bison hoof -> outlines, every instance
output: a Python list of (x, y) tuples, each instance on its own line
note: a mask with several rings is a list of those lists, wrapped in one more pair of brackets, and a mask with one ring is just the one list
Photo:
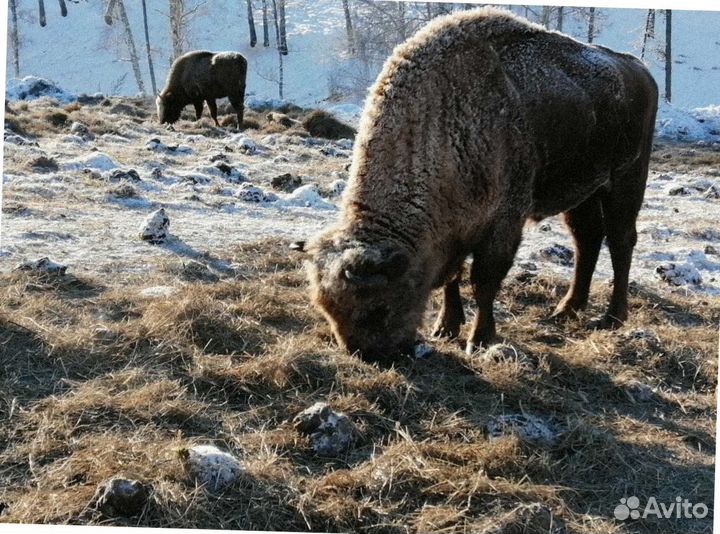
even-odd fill
[(460, 326), (453, 327), (440, 324), (441, 325), (437, 325), (433, 328), (432, 337), (437, 338), (441, 338), (454, 339), (458, 337), (460, 332)]
[(469, 340), (466, 345), (465, 351), (468, 356), (471, 356), (482, 349), (489, 347), (492, 344), (489, 342), (481, 342), (477, 344)]
[(601, 317), (591, 320), (589, 324), (589, 329), (594, 330), (611, 330), (616, 329), (623, 325), (624, 321), (616, 317), (607, 314)]

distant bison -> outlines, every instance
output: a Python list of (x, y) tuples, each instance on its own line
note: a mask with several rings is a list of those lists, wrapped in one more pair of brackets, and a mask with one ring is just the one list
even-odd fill
[(438, 336), (457, 337), (465, 319), (459, 291), (461, 267), (469, 253), (473, 256), (471, 280), (478, 309), (467, 344), (469, 352), (495, 338), (493, 302), (517, 250), (525, 221), (562, 213), (576, 243), (574, 283), (555, 311), (555, 316), (572, 316), (587, 303), (590, 283), (603, 239), (607, 237), (615, 275), (610, 306), (596, 327), (614, 327), (626, 320), (629, 267), (636, 238), (635, 221), (643, 199), (657, 105), (657, 85), (639, 59), (553, 32), (504, 11), (487, 8), (456, 13), (434, 20), (392, 53), (374, 85), (362, 116), (340, 222), (308, 243), (308, 270), (313, 301), (325, 315), (339, 344), (372, 360), (411, 349), (432, 288), (444, 286), (444, 304), (432, 332)]
[(197, 119), (201, 118), (203, 107), (203, 101), (207, 102), (212, 117), (218, 127), (216, 98), (227, 97), (237, 113), (238, 129), (242, 127), (247, 66), (247, 60), (238, 52), (225, 52), (193, 51), (178, 57), (173, 63), (164, 88), (157, 97), (156, 102), (158, 117), (161, 123), (174, 123), (179, 119), (183, 108), (189, 104), (194, 104)]

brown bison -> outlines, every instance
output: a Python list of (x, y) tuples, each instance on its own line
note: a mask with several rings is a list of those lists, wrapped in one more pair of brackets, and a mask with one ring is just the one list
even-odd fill
[(583, 43), (500, 10), (484, 8), (438, 18), (397, 48), (386, 62), (368, 98), (361, 121), (339, 223), (307, 244), (308, 270), (313, 301), (326, 317), (339, 344), (372, 360), (412, 348), (431, 290), (444, 285), (444, 303), (432, 333), (437, 336), (457, 337), (465, 318), (459, 292), (461, 264), (472, 253), (471, 281), (478, 309), (467, 344), (469, 352), (495, 338), (493, 301), (513, 261), (525, 222), (562, 213), (576, 244), (574, 283), (555, 311), (555, 316), (571, 316), (586, 305), (592, 276), (604, 236), (607, 240), (614, 270), (614, 287), (609, 307), (597, 327), (615, 327), (627, 318), (628, 275), (636, 234), (635, 223), (643, 198), (657, 106), (657, 85), (643, 64), (633, 56)]
[(189, 104), (194, 104), (197, 119), (201, 118), (204, 102), (207, 102), (212, 117), (218, 127), (216, 99), (227, 97), (237, 114), (238, 130), (242, 125), (243, 119), (247, 61), (242, 55), (236, 52), (191, 51), (177, 58), (172, 65), (164, 89), (157, 95), (156, 104), (160, 123), (173, 123), (178, 120), (184, 107)]

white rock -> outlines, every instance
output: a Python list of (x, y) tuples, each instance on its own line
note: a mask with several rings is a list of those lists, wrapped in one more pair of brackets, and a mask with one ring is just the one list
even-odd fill
[(143, 223), (140, 229), (140, 238), (148, 241), (152, 243), (161, 243), (167, 236), (168, 230), (170, 222), (169, 218), (166, 214), (164, 208), (160, 208), (160, 209), (150, 214)]
[(678, 286), (685, 285), (698, 285), (702, 283), (702, 278), (700, 273), (696, 267), (689, 263), (665, 263), (655, 268), (656, 275), (664, 281), (672, 285)]
[(185, 468), (191, 477), (211, 491), (216, 491), (227, 487), (237, 481), (246, 470), (242, 462), (232, 455), (219, 449), (213, 445), (196, 445), (189, 449), (182, 450), (180, 454)]
[(245, 136), (241, 136), (236, 139), (237, 144), (238, 144), (241, 151), (242, 152), (249, 155), (254, 154), (258, 152), (258, 147), (256, 143), (250, 138)]
[(240, 185), (234, 196), (246, 202), (260, 203), (265, 202), (272, 202), (278, 199), (274, 193), (267, 192), (251, 183), (245, 182)]
[(492, 417), (487, 423), (486, 426), (490, 439), (496, 439), (511, 434), (515, 434), (527, 441), (540, 442), (551, 444), (555, 442), (562, 431), (557, 425), (546, 418), (525, 414), (509, 414)]
[(66, 271), (67, 266), (54, 262), (46, 257), (44, 257), (37, 260), (31, 260), (23, 262), (15, 267), (15, 271), (29, 271), (46, 274), (64, 275)]
[(343, 413), (334, 411), (330, 406), (323, 402), (318, 402), (296, 416), (294, 420), (295, 428), (300, 432), (309, 436), (313, 450), (319, 455), (328, 456), (336, 456), (347, 450), (353, 442), (357, 433), (357, 429), (350, 419)]
[(330, 185), (330, 193), (332, 197), (340, 197), (346, 189), (347, 183), (344, 179), (335, 179)]

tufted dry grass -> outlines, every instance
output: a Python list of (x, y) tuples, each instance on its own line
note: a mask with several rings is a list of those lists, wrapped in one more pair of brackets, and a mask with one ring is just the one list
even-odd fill
[[(609, 294), (608, 284), (595, 283), (590, 310), (577, 322), (555, 324), (545, 319), (568, 282), (525, 273), (507, 279), (498, 304), (499, 332), (535, 362), (529, 367), (512, 362), (486, 363), (465, 355), (457, 342), (439, 342), (437, 353), (426, 360), (404, 360), (389, 366), (370, 365), (335, 349), (328, 327), (308, 304), (300, 254), (288, 251), (287, 243), (271, 240), (241, 246), (231, 253), (242, 270), (213, 282), (184, 278), (173, 268), (111, 282), (69, 275), (50, 279), (14, 273), (0, 279), (0, 522), (382, 533), (710, 532), (711, 520), (646, 520), (622, 524), (611, 515), (621, 496), (635, 495), (671, 503), (677, 495), (708, 504), (713, 502), (719, 299), (660, 295), (644, 287), (632, 287), (630, 322), (618, 332), (590, 332), (583, 327), (588, 317), (600, 313)], [(318, 458), (290, 423), (297, 413), (320, 399), (349, 414), (362, 433), (356, 445), (340, 458)], [(197, 443), (213, 443), (241, 457), (251, 476), (221, 494), (210, 494), (184, 476), (176, 451)], [(141, 479), (154, 487), (150, 501), (140, 517), (120, 519), (90, 517), (83, 513), (99, 482), (116, 475)], [(520, 412), (555, 416), (568, 429), (554, 445), (537, 445), (512, 436), (490, 440), (483, 429), (490, 416)], [(146, 297), (137, 290), (148, 285), (175, 285), (172, 296)], [(631, 387), (637, 381), (654, 388), (647, 399), (640, 399)], [(636, 329), (651, 331), (657, 338), (627, 336)], [(427, 318), (439, 308), (435, 299)], [(470, 307), (468, 287), (462, 293)]]

